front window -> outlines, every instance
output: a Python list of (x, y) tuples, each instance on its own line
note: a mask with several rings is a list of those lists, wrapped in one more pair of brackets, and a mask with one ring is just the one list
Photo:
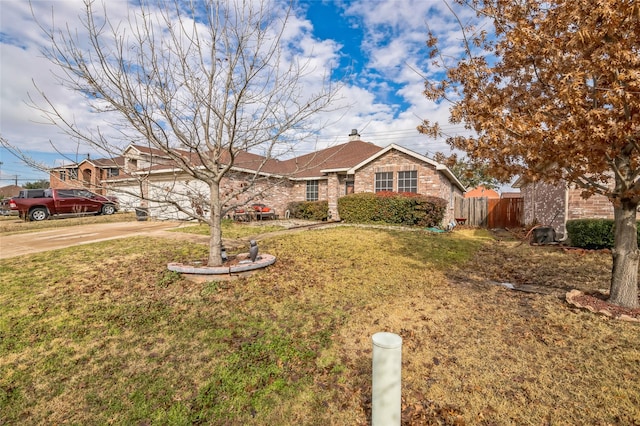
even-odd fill
[(375, 192), (389, 191), (393, 191), (393, 172), (379, 172), (375, 174)]
[(119, 169), (117, 168), (110, 168), (108, 169), (107, 170), (107, 178), (115, 177), (119, 175)]
[(306, 194), (306, 201), (317, 201), (318, 199), (318, 183), (317, 179), (312, 181), (307, 181)]
[(60, 170), (59, 173), (59, 178), (61, 181), (65, 181), (66, 179), (66, 170)]
[(71, 168), (73, 169), (69, 169), (68, 174), (70, 180), (73, 179), (77, 180), (78, 178), (78, 169), (76, 168)]
[(406, 192), (417, 193), (417, 171), (402, 171), (398, 173), (398, 192)]

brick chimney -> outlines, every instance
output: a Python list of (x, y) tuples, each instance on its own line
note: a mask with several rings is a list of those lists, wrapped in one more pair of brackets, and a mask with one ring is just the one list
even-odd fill
[(352, 129), (350, 134), (349, 135), (349, 141), (361, 140), (360, 139), (360, 133), (359, 135), (357, 129)]

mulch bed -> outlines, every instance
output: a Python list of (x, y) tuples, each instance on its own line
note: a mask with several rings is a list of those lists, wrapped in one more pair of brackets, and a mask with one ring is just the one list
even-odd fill
[[(640, 322), (640, 308), (633, 309), (627, 308), (612, 304), (608, 302), (608, 294), (604, 292), (593, 292), (585, 293), (578, 290), (573, 290), (566, 295), (566, 299), (568, 303), (579, 308), (587, 309), (592, 312), (599, 313), (617, 319), (636, 322)], [(640, 304), (640, 295), (639, 302)]]

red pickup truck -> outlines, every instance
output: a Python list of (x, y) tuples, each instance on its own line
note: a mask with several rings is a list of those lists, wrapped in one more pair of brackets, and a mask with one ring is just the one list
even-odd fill
[(10, 209), (18, 211), (21, 218), (37, 221), (44, 220), (53, 215), (74, 215), (91, 213), (96, 214), (104, 214), (109, 215), (115, 213), (118, 208), (118, 203), (116, 197), (105, 197), (83, 189), (45, 189), (41, 196), (23, 198), (19, 197), (12, 198), (9, 202)]

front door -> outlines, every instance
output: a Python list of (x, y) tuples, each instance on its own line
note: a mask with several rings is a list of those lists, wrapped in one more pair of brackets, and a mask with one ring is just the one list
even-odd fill
[(354, 192), (354, 181), (346, 181), (345, 193), (346, 195), (353, 194)]

